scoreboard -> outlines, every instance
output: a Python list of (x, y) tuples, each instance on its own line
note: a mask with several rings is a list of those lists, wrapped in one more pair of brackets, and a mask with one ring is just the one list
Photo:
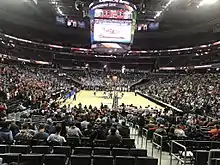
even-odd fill
[(115, 1), (105, 0), (97, 3), (93, 2), (90, 6), (89, 14), (90, 16), (90, 32), (91, 48), (96, 51), (102, 51), (111, 53), (114, 52), (127, 52), (130, 48), (133, 41), (136, 24), (136, 6), (126, 1)]
[(127, 11), (123, 9), (114, 10), (110, 9), (96, 9), (94, 15), (95, 18), (100, 18), (115, 19), (132, 19), (132, 13), (129, 11)]

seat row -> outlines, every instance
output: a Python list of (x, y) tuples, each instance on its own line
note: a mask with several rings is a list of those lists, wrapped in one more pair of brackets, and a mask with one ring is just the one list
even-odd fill
[[(209, 156), (209, 151), (205, 150), (197, 150), (193, 151), (193, 154), (195, 158), (195, 165), (207, 165), (208, 160)], [(219, 152), (215, 152), (214, 154), (210, 155), (211, 157), (211, 165), (220, 165), (220, 149)]]
[[(199, 150), (205, 150), (216, 149), (220, 149), (220, 141), (202, 141), (186, 140), (179, 140), (175, 141), (183, 145), (187, 148), (188, 151)], [(174, 145), (174, 147), (178, 148), (175, 150), (179, 150), (178, 146)]]
[(6, 145), (0, 145), (0, 153), (18, 153), (27, 154), (31, 153), (42, 154), (65, 154), (66, 156), (75, 155), (99, 155), (126, 156), (147, 156), (147, 150), (143, 149), (139, 149), (133, 148), (130, 149), (126, 148), (119, 148), (101, 147), (93, 147), (95, 148), (89, 147), (75, 147), (74, 149), (70, 149), (72, 148), (68, 146), (52, 146), (54, 147), (46, 146), (33, 146), (31, 147), (27, 145), (10, 145), (12, 146)]
[(80, 155), (73, 155), (69, 158), (67, 158), (65, 154), (44, 154), (46, 155), (40, 154), (26, 154), (10, 153), (6, 153), (4, 154), (0, 154), (0, 157), (3, 158), (3, 163), (7, 163), (16, 162), (21, 163), (24, 165), (56, 165), (54, 164), (61, 165), (104, 165), (102, 164), (109, 165), (120, 165), (124, 164), (129, 165), (157, 165), (158, 160), (154, 158), (148, 157), (142, 157), (122, 156), (115, 156), (117, 157), (110, 156), (96, 155), (98, 156)]
[[(71, 137), (73, 138), (69, 138), (65, 139), (68, 141), (65, 143), (63, 143), (63, 145), (72, 147), (73, 148), (81, 146), (94, 147), (109, 147), (114, 146), (126, 148), (135, 148), (135, 139), (125, 138), (120, 142), (115, 143), (109, 142), (106, 140), (97, 140), (99, 139), (92, 140), (91, 141), (89, 137), (83, 137), (80, 139), (77, 137)], [(32, 140), (26, 141), (15, 141), (15, 144), (20, 145), (53, 145), (60, 145), (59, 143), (55, 142), (49, 143), (46, 141), (39, 140), (33, 139)], [(0, 143), (3, 144), (8, 144), (6, 143)]]

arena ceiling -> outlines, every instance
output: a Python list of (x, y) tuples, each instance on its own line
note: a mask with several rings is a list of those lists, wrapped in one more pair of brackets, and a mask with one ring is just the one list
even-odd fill
[[(134, 44), (138, 45), (144, 41), (149, 44), (158, 42), (158, 38), (163, 42), (167, 42), (161, 38), (170, 38), (176, 36), (184, 36), (181, 42), (187, 41), (188, 36), (193, 34), (201, 36), (206, 36), (208, 42), (220, 36), (215, 32), (219, 32), (220, 26), (219, 27), (220, 19), (220, 4), (219, 0), (214, 4), (206, 5), (201, 3), (204, 1), (209, 3), (215, 0), (129, 0), (137, 6), (138, 10), (138, 19), (158, 21), (160, 24), (159, 30), (153, 32), (137, 33)], [(57, 32), (57, 35), (66, 34), (74, 35), (81, 40), (80, 44), (89, 44), (89, 32), (82, 32), (80, 33), (74, 29), (72, 30), (64, 30), (60, 33), (54, 26), (56, 26), (55, 21), (55, 16), (61, 12), (65, 15), (69, 15), (82, 17), (87, 15), (88, 6), (92, 0), (0, 0), (0, 29), (7, 32), (10, 28), (12, 33), (21, 33), (21, 31), (16, 31), (17, 26), (46, 30), (52, 32)], [(175, 46), (171, 43), (169, 47)], [(201, 41), (205, 41), (206, 39), (202, 38)], [(153, 45), (148, 48), (154, 48)], [(212, 37), (208, 37), (209, 33)]]

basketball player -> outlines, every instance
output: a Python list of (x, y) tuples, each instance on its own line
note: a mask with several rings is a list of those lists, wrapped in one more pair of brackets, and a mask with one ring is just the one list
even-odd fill
[(76, 100), (76, 93), (74, 93), (74, 97), (73, 100)]
[(111, 91), (109, 95), (109, 96), (111, 100), (113, 95)]

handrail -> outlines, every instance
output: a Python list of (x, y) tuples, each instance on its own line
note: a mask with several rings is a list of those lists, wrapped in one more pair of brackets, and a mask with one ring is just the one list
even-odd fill
[(135, 129), (139, 130), (140, 126), (139, 128), (139, 125), (135, 125)]
[[(145, 141), (146, 145), (145, 146), (147, 150), (148, 144), (148, 130), (145, 128), (143, 128), (142, 131), (142, 140), (141, 145), (143, 148), (143, 141), (145, 137)], [(145, 133), (144, 134), (144, 132), (145, 132)]]
[(211, 164), (212, 153), (216, 152), (220, 152), (220, 149), (212, 149), (209, 151), (208, 160), (208, 165), (212, 165)]
[[(185, 146), (181, 144), (176, 141), (172, 140), (171, 142), (171, 146), (170, 161), (170, 165), (172, 165), (172, 157), (174, 157), (178, 160), (184, 164), (182, 165), (186, 165), (186, 158), (187, 150), (186, 146)], [(184, 156), (184, 160), (183, 160), (178, 156), (174, 154), (176, 153), (173, 153), (173, 145), (174, 143), (184, 149), (184, 154), (185, 152)]]
[(134, 124), (131, 122), (129, 122), (129, 126), (131, 131), (130, 134), (130, 135), (134, 135), (133, 132), (135, 131), (133, 127)]
[[(162, 161), (162, 150), (163, 140), (163, 136), (157, 133), (155, 133), (153, 134), (152, 147), (152, 156), (153, 158), (154, 145), (158, 147), (160, 150), (159, 165), (161, 165)], [(157, 144), (155, 141), (154, 143), (154, 138), (155, 140), (157, 136), (158, 137), (160, 138), (160, 144)]]
[[(137, 144), (139, 144), (139, 138), (138, 137), (140, 128), (139, 125), (135, 125), (135, 131), (137, 131), (137, 135), (136, 133), (137, 137)], [(141, 129), (141, 131), (142, 131), (142, 130)]]

